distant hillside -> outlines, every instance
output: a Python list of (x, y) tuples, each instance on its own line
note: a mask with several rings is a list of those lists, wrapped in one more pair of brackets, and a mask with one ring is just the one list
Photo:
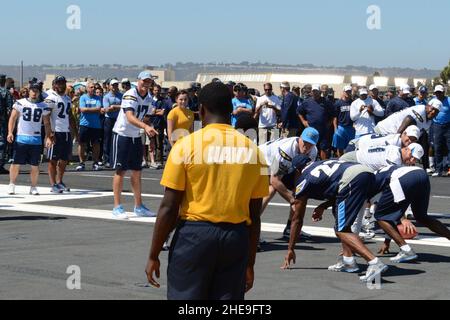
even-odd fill
[[(140, 66), (136, 65), (132, 66), (114, 65), (66, 65), (50, 66), (52, 65), (28, 66), (24, 66), (24, 80), (26, 81), (31, 77), (36, 77), (40, 79), (44, 79), (46, 74), (62, 74), (69, 78), (77, 78), (92, 77), (98, 79), (104, 79), (112, 77), (135, 79), (138, 73), (143, 69), (159, 69), (161, 68), (172, 69), (176, 72), (176, 77), (177, 81), (184, 81), (195, 80), (198, 73), (218, 73), (222, 72), (251, 73), (267, 73), (271, 72), (280, 73), (299, 73), (338, 74), (361, 75), (372, 75), (378, 72), (381, 76), (414, 77), (433, 78), (439, 75), (440, 70), (401, 68), (376, 68), (364, 66), (347, 66), (343, 67), (325, 66), (315, 66), (311, 64), (286, 65), (263, 63), (252, 63), (244, 61), (238, 64), (230, 63), (207, 63), (203, 64), (193, 63), (186, 63), (166, 64), (158, 67), (154, 66)], [(5, 73), (18, 81), (20, 78), (20, 66), (0, 66), (0, 73)]]

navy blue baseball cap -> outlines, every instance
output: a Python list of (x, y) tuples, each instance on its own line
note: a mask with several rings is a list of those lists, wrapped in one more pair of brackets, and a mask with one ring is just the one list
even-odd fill
[(54, 80), (55, 83), (60, 82), (67, 82), (66, 78), (63, 76), (57, 76)]
[(419, 88), (419, 92), (426, 93), (428, 92), (428, 88), (425, 86), (420, 86)]
[(292, 161), (292, 165), (289, 171), (290, 174), (296, 170), (302, 171), (306, 166), (307, 164), (311, 162), (311, 160), (309, 156), (303, 154), (299, 154), (295, 156)]
[(309, 128), (305, 128), (301, 136), (302, 140), (309, 143), (313, 145), (317, 145), (320, 136), (319, 132), (315, 129), (311, 127), (307, 127)]
[(0, 74), (0, 79), (6, 79), (6, 75), (4, 74)]

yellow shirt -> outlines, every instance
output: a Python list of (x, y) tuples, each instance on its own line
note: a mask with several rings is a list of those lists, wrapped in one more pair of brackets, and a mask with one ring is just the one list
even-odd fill
[(181, 129), (183, 129), (189, 131), (191, 130), (194, 120), (194, 113), (190, 110), (185, 108), (175, 107), (169, 113), (167, 117), (167, 120), (172, 120), (174, 124), (174, 130)]
[(174, 145), (168, 158), (161, 182), (163, 186), (180, 191), (185, 191), (180, 212), (180, 219), (191, 221), (205, 221), (215, 223), (230, 223), (237, 224), (245, 222), (249, 225), (251, 224), (249, 205), (251, 199), (263, 198), (268, 195), (269, 187), (269, 181), (264, 156), (253, 142), (230, 126), (225, 124), (212, 124), (188, 136), (181, 139)]

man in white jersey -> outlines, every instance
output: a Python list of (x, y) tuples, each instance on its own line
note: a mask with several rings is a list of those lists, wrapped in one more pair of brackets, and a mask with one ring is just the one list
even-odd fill
[[(317, 158), (318, 150), (316, 146), (319, 140), (319, 133), (316, 129), (309, 127), (304, 130), (301, 137), (281, 138), (277, 140), (268, 142), (258, 147), (264, 155), (269, 168), (270, 180), (269, 195), (263, 199), (261, 214), (263, 213), (268, 204), (277, 192), (287, 201), (292, 204), (295, 200), (292, 190), (295, 188), (295, 177), (293, 172), (291, 172), (292, 164), (292, 160), (296, 155), (301, 154), (307, 155), (314, 162)], [(284, 237), (289, 238), (290, 227), (292, 211), (291, 211), (286, 227), (283, 233)]]
[(362, 136), (358, 139), (352, 140), (346, 150), (348, 152), (355, 151), (359, 149), (365, 149), (371, 147), (381, 146), (392, 145), (399, 147), (406, 147), (410, 144), (418, 141), (420, 134), (420, 130), (417, 126), (413, 125), (407, 128), (402, 134), (389, 134), (385, 135), (381, 134), (375, 134), (375, 133)]
[(377, 124), (375, 128), (375, 132), (379, 134), (386, 134), (403, 133), (404, 130), (411, 125), (416, 125), (420, 129), (428, 130), (431, 127), (432, 119), (436, 117), (442, 107), (442, 103), (433, 103), (428, 105), (419, 105), (408, 108), (393, 114), (387, 118)]
[(71, 190), (63, 183), (63, 178), (67, 164), (72, 153), (72, 140), (71, 131), (76, 133), (76, 125), (71, 110), (71, 99), (65, 94), (66, 88), (66, 79), (62, 76), (57, 76), (54, 81), (54, 89), (47, 91), (48, 95), (45, 102), (51, 110), (51, 121), (53, 145), (48, 150), (48, 156), (49, 161), (48, 168), (48, 172), (52, 193), (57, 193), (68, 192)]
[[(32, 84), (30, 87), (29, 98), (16, 101), (9, 119), (8, 128), (8, 134), (7, 139), (9, 143), (15, 143), (13, 160), (10, 170), (10, 182), (8, 192), (11, 195), (15, 194), (15, 185), (17, 177), (19, 173), (20, 165), (31, 164), (31, 173), (30, 171), (31, 183), (30, 194), (35, 195), (39, 195), (37, 187), (39, 172), (39, 167), (41, 148), (43, 142), (41, 135), (41, 126), (43, 119), (44, 121), (46, 136), (49, 137), (51, 130), (49, 115), (50, 115), (50, 110), (46, 104), (42, 102), (38, 102), (40, 90), (38, 85)], [(17, 135), (15, 140), (13, 133), (17, 123)]]
[(414, 143), (402, 148), (394, 145), (376, 146), (371, 146), (367, 148), (361, 148), (355, 151), (344, 154), (340, 159), (341, 161), (352, 162), (356, 162), (364, 165), (374, 171), (378, 170), (386, 166), (393, 165), (415, 165), (416, 161), (420, 160), (424, 152), (422, 147), (418, 143)]
[(127, 91), (123, 96), (120, 111), (113, 129), (112, 154), (112, 159), (113, 167), (116, 171), (113, 181), (114, 199), (114, 206), (113, 213), (114, 217), (121, 219), (128, 219), (127, 215), (121, 203), (121, 195), (124, 176), (127, 170), (131, 170), (131, 183), (135, 200), (135, 205), (134, 212), (137, 216), (144, 217), (153, 217), (157, 215), (152, 212), (142, 203), (141, 192), (141, 163), (143, 155), (142, 141), (139, 129), (143, 129), (148, 136), (153, 136), (159, 133), (149, 125), (149, 117), (153, 110), (152, 101), (152, 97), (149, 93), (149, 89), (153, 82), (153, 77), (147, 70), (139, 73), (137, 87)]

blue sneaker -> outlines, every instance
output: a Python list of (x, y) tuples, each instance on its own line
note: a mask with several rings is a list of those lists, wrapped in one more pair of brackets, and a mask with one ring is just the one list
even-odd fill
[(115, 218), (120, 219), (128, 219), (128, 217), (122, 205), (120, 205), (114, 208), (112, 213)]
[(141, 204), (141, 206), (137, 207), (135, 207), (134, 212), (138, 217), (156, 217), (157, 215), (157, 214), (149, 210), (145, 205)]

